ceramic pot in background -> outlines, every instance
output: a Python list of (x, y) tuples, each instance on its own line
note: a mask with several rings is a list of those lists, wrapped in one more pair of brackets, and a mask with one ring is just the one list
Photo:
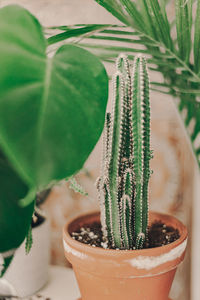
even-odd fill
[(49, 221), (46, 217), (43, 222), (39, 225), (33, 228), (32, 232), (33, 240), (33, 244), (30, 253), (26, 256), (25, 249), (25, 242), (16, 250), (15, 255), (7, 271), (3, 277), (4, 284), (6, 282), (13, 287), (16, 292), (16, 295), (20, 297), (24, 297), (32, 295), (43, 287), (47, 283), (48, 279), (48, 274), (50, 254), (50, 230)]
[(100, 216), (98, 212), (79, 216), (69, 221), (64, 228), (63, 235), (63, 239), (65, 255), (72, 265), (74, 270), (83, 300), (119, 300), (123, 299), (130, 300), (167, 300), (177, 267), (184, 259), (187, 241), (187, 229), (182, 223), (172, 216), (151, 212), (150, 215), (150, 224), (157, 220), (162, 222), (179, 230), (180, 238), (176, 241), (166, 246), (148, 249), (138, 250), (115, 250), (96, 248), (86, 245), (75, 240), (71, 237), (70, 233), (76, 230), (85, 224), (90, 224), (100, 221)]

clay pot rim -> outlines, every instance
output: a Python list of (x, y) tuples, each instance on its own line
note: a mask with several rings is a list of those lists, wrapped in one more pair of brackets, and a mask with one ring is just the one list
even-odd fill
[(188, 232), (186, 226), (180, 221), (175, 217), (168, 214), (160, 213), (161, 212), (150, 211), (150, 215), (158, 216), (161, 220), (163, 218), (161, 217), (167, 218), (174, 221), (179, 225), (179, 229), (180, 237), (179, 239), (167, 245), (158, 247), (145, 249), (135, 250), (124, 250), (106, 249), (99, 247), (93, 247), (90, 245), (85, 244), (78, 241), (72, 238), (69, 232), (69, 228), (73, 223), (77, 222), (77, 221), (87, 217), (90, 218), (90, 217), (99, 215), (100, 213), (99, 211), (95, 210), (96, 211), (91, 211), (80, 214), (72, 217), (68, 219), (63, 229), (63, 237), (66, 242), (71, 246), (76, 249), (85, 253), (89, 253), (93, 252), (94, 254), (94, 251), (100, 255), (105, 255), (111, 256), (114, 254), (115, 256), (119, 256), (127, 254), (134, 254), (134, 256), (145, 255), (152, 256), (150, 255), (155, 256), (155, 250), (160, 253), (167, 252), (183, 243), (187, 238), (188, 236)]

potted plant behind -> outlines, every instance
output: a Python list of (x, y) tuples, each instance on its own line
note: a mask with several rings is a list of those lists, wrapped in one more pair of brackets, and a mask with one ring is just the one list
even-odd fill
[[(0, 278), (0, 297), (6, 291), (16, 290), (15, 296), (21, 295), (18, 287), (12, 287), (5, 278), (7, 269), (12, 266), (12, 260), (27, 235), (28, 241), (27, 247), (30, 248), (31, 241), (30, 226), (35, 208), (37, 194), (64, 179), (68, 179), (74, 174), (80, 170), (98, 140), (103, 128), (108, 92), (108, 78), (105, 68), (98, 58), (87, 51), (73, 45), (62, 46), (54, 53), (47, 55), (49, 50), (47, 40), (44, 34), (43, 28), (37, 19), (25, 9), (16, 5), (9, 5), (0, 9), (0, 67), (1, 71), (0, 90), (0, 179), (1, 183), (0, 196)], [(30, 281), (30, 285), (34, 286), (29, 272), (29, 276), (25, 275), (26, 279)], [(14, 275), (15, 279), (22, 270), (22, 265)], [(22, 281), (22, 285), (27, 288), (28, 284)], [(44, 280), (45, 275), (39, 283), (40, 287)], [(27, 264), (24, 260), (20, 264)], [(44, 249), (40, 249), (41, 254)], [(40, 268), (36, 271), (40, 273)]]
[(152, 156), (150, 148), (150, 115), (149, 92), (149, 80), (145, 57), (140, 56), (135, 57), (132, 73), (126, 56), (120, 55), (117, 61), (117, 71), (113, 79), (114, 93), (112, 113), (107, 113), (105, 122), (103, 150), (102, 173), (97, 182), (100, 202), (100, 214), (96, 212), (83, 215), (69, 221), (64, 228), (63, 237), (64, 248), (66, 257), (72, 264), (80, 289), (82, 300), (119, 300), (123, 299), (130, 300), (168, 300), (170, 288), (177, 268), (184, 258), (187, 241), (187, 230), (183, 224), (174, 217), (154, 212), (148, 212), (148, 187), (150, 172), (149, 162)]
[[(49, 189), (43, 191), (36, 196), (36, 203), (34, 212), (29, 230), (24, 241), (20, 246), (15, 252), (14, 256), (10, 265), (8, 269), (3, 277), (3, 281), (13, 287), (13, 294), (23, 298), (33, 294), (39, 290), (47, 283), (49, 276), (50, 250), (50, 222), (48, 217), (45, 213), (40, 207), (40, 206), (47, 198), (51, 190)], [(4, 293), (2, 292), (0, 284), (0, 294)]]

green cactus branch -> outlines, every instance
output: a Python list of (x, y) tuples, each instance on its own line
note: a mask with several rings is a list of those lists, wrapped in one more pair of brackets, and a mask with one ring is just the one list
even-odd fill
[(103, 151), (101, 175), (98, 181), (97, 187), (99, 192), (100, 205), (101, 209), (101, 217), (103, 233), (108, 239), (112, 247), (122, 249), (137, 249), (142, 248), (147, 234), (148, 216), (148, 185), (150, 173), (149, 161), (151, 157), (150, 144), (150, 115), (149, 92), (149, 81), (145, 57), (140, 56), (136, 57), (134, 61), (133, 71), (131, 73), (129, 62), (126, 56), (122, 54), (118, 58), (116, 64), (117, 70), (113, 78), (113, 98), (112, 113), (107, 113), (106, 118), (104, 132)]

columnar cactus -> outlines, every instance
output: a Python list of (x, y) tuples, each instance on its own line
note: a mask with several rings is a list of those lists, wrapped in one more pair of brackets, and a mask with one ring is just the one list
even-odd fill
[(148, 216), (148, 187), (150, 172), (149, 161), (151, 157), (150, 144), (150, 115), (149, 92), (149, 81), (145, 57), (139, 56), (135, 58), (132, 72), (131, 74), (128, 60), (125, 55), (120, 55), (117, 61), (117, 71), (113, 79), (114, 93), (112, 113), (107, 113), (106, 118), (104, 132), (103, 158), (101, 174), (97, 186), (99, 193), (101, 212), (101, 220), (103, 233), (113, 247), (121, 249), (138, 249), (142, 248), (147, 234)]

